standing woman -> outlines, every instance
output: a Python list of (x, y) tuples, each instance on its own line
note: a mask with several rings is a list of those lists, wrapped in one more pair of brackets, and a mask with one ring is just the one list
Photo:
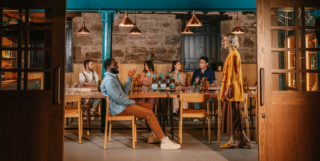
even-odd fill
[[(156, 73), (154, 71), (154, 66), (152, 61), (145, 61), (144, 65), (144, 69), (141, 75), (141, 80), (142, 84), (146, 84), (150, 85), (152, 84), (152, 80), (155, 74), (156, 76), (157, 77)], [(154, 106), (155, 98), (142, 98), (137, 100), (138, 102), (147, 103), (151, 105), (153, 108)]]
[[(186, 84), (186, 74), (182, 72), (181, 71), (182, 66), (180, 61), (174, 61), (172, 65), (172, 70), (170, 74), (170, 76), (173, 75), (174, 80), (180, 84)], [(179, 98), (173, 98), (173, 113), (177, 113), (177, 112), (179, 108)], [(186, 109), (188, 109), (188, 103), (186, 102), (183, 103), (183, 108)]]
[[(223, 101), (222, 124), (222, 132), (225, 133), (231, 134), (231, 138), (229, 142), (221, 146), (221, 148), (240, 148), (244, 147), (251, 148), (250, 141), (244, 132), (242, 122), (242, 110), (240, 106), (240, 102), (243, 102), (243, 88), (241, 68), (241, 59), (239, 54), (236, 48), (240, 47), (239, 46), (238, 37), (234, 34), (230, 33), (224, 36), (224, 48), (229, 50), (230, 52), (225, 61), (223, 69), (223, 79), (221, 87), (222, 87), (221, 91), (220, 96), (221, 101)], [(239, 144), (237, 144), (237, 134), (240, 134), (240, 138), (241, 140)]]

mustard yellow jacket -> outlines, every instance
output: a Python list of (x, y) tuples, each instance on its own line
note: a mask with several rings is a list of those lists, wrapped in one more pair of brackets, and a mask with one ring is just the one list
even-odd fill
[(229, 85), (233, 85), (234, 89), (234, 94), (232, 98), (226, 100), (229, 100), (227, 101), (239, 102), (243, 102), (243, 84), (242, 80), (241, 63), (241, 57), (235, 47), (229, 54), (225, 60), (225, 61), (223, 69), (223, 77), (221, 87), (220, 98), (221, 100), (225, 100), (224, 97), (225, 92), (227, 89)]

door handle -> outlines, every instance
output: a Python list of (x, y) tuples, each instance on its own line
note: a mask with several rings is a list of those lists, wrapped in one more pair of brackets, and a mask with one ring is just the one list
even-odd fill
[(265, 86), (264, 73), (264, 68), (260, 68), (260, 106), (263, 106), (265, 102), (264, 101)]
[(60, 99), (60, 73), (61, 67), (57, 67), (55, 68), (54, 69), (54, 84), (53, 84), (54, 89), (53, 89), (54, 91), (53, 98), (54, 96), (53, 100), (55, 101), (52, 103), (57, 104), (61, 104)]

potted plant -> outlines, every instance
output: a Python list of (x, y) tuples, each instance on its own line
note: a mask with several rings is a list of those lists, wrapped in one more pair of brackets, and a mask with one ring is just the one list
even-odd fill
[(216, 71), (222, 71), (223, 62), (221, 61), (219, 61), (215, 63)]

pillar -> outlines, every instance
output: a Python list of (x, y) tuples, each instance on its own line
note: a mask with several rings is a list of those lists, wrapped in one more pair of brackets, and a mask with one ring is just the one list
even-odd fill
[(104, 74), (106, 71), (103, 66), (104, 62), (107, 58), (112, 58), (112, 29), (114, 16), (116, 15), (116, 11), (112, 10), (106, 10), (104, 11), (98, 11), (100, 14), (102, 19), (103, 27), (102, 45), (102, 78), (104, 78)]

